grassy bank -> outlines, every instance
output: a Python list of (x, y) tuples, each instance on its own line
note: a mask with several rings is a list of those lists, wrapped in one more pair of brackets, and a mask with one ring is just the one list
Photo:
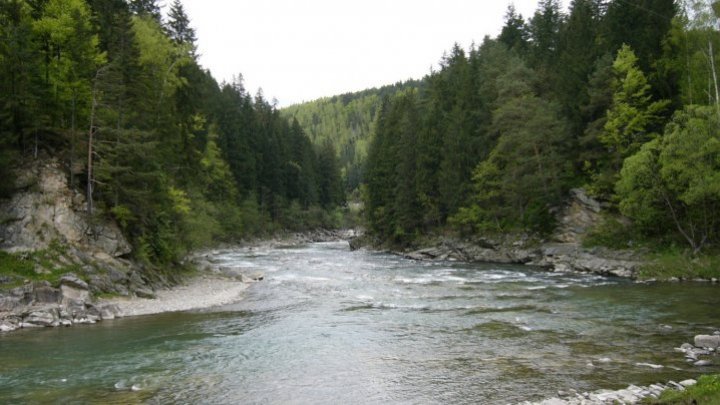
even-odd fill
[(647, 264), (642, 267), (639, 276), (642, 279), (673, 280), (692, 280), (701, 279), (705, 280), (720, 279), (720, 254), (716, 253), (709, 253), (701, 255), (692, 255), (685, 252), (675, 251), (666, 251), (649, 255)]
[(64, 274), (71, 272), (81, 275), (83, 267), (67, 255), (67, 249), (62, 245), (53, 243), (46, 249), (30, 252), (11, 253), (0, 251), (0, 288), (12, 288), (23, 284), (27, 281), (47, 281), (54, 285), (58, 283), (60, 277)]
[(663, 393), (660, 398), (645, 400), (644, 403), (654, 405), (688, 405), (692, 404), (701, 405), (716, 405), (720, 404), (720, 375), (705, 375), (698, 378), (698, 383), (694, 386), (689, 387), (684, 391), (668, 390)]

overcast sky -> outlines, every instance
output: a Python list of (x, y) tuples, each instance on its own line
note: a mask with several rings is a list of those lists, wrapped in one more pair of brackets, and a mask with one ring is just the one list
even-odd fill
[[(504, 14), (510, 1), (479, 0), (216, 0), (182, 0), (192, 25), (196, 29), (201, 64), (210, 70), (218, 81), (231, 81), (239, 72), (244, 76), (246, 88), (253, 94), (261, 86), (267, 99), (277, 98), (281, 107), (322, 97), (384, 85), (411, 78), (422, 78), (456, 42), (466, 48), (474, 41), (479, 44), (485, 35), (496, 36), (502, 27)], [(534, 13), (537, 0), (514, 0), (515, 7), (526, 19)]]

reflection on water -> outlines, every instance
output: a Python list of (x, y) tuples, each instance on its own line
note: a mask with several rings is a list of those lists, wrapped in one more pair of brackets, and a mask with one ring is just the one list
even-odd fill
[[(0, 403), (449, 403), (509, 403), (552, 396), (558, 390), (611, 388), (698, 376), (699, 371), (672, 349), (700, 334), (720, 328), (716, 309), (720, 303), (717, 287), (701, 284), (641, 284), (601, 277), (549, 273), (521, 266), (420, 263), (385, 254), (349, 251), (346, 243), (326, 243), (278, 249), (242, 249), (219, 254), (222, 264), (265, 271), (266, 280), (250, 287), (243, 302), (211, 310), (123, 319), (65, 329), (24, 330), (0, 337)], [(720, 371), (711, 367), (702, 372)]]

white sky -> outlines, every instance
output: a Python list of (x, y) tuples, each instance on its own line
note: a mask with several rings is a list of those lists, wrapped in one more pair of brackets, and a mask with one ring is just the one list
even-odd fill
[[(266, 100), (277, 98), (281, 107), (322, 97), (389, 84), (402, 80), (423, 78), (455, 41), (467, 49), (473, 41), (479, 44), (485, 35), (496, 36), (503, 25), (504, 15), (511, 0), (363, 0), (183, 0), (186, 11), (197, 33), (200, 62), (219, 82), (232, 80), (233, 75), (240, 73), (244, 76), (246, 89), (253, 94), (262, 86)], [(537, 0), (514, 0), (515, 7), (527, 20), (535, 11)]]

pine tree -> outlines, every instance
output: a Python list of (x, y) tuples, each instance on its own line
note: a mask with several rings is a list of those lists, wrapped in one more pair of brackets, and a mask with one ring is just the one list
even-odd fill
[(182, 4), (181, 0), (174, 0), (170, 7), (168, 14), (167, 30), (171, 39), (177, 43), (189, 47), (191, 55), (195, 56), (196, 48), (196, 34), (194, 29), (190, 25), (190, 20), (186, 13)]
[(619, 171), (619, 165), (622, 159), (633, 154), (638, 151), (641, 145), (656, 136), (658, 129), (662, 127), (662, 118), (661, 114), (668, 105), (668, 101), (653, 101), (650, 87), (645, 76), (638, 66), (638, 59), (632, 49), (625, 44), (620, 50), (613, 65), (616, 79), (613, 85), (614, 92), (612, 105), (608, 112), (603, 135), (599, 138), (612, 152), (615, 157), (615, 168)]
[(508, 7), (505, 17), (505, 23), (497, 40), (505, 45), (510, 49), (516, 50), (520, 54), (524, 54), (527, 49), (528, 43), (528, 34), (526, 25), (522, 15), (517, 13), (514, 4), (511, 3)]
[(160, 8), (158, 4), (157, 0), (130, 0), (129, 5), (130, 9), (134, 14), (139, 15), (143, 15), (148, 16), (155, 20), (156, 22), (161, 23), (161, 15)]

